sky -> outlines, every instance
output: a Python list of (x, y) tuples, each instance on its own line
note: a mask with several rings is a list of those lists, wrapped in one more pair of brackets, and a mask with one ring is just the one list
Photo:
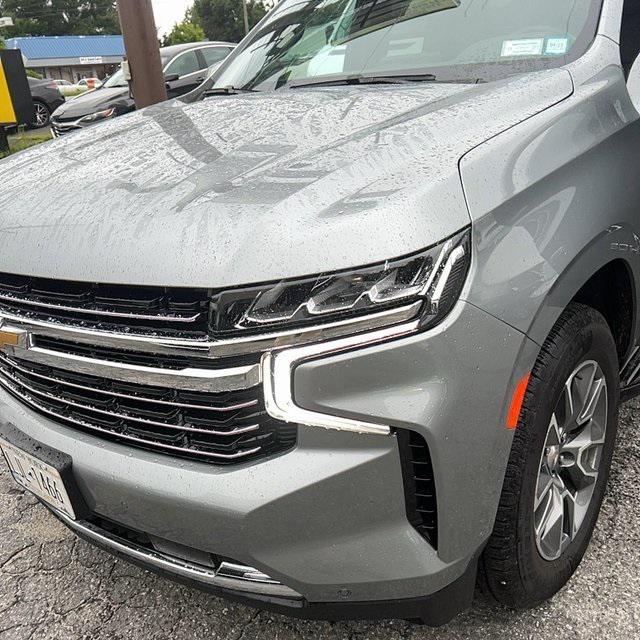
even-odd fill
[(152, 0), (156, 24), (160, 34), (163, 35), (169, 31), (176, 22), (180, 22), (184, 16), (185, 12), (192, 4), (193, 0)]

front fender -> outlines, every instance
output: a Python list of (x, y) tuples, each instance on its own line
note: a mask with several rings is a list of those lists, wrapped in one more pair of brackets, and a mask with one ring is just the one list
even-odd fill
[(467, 154), (460, 162), (461, 177), (474, 226), (474, 261), (465, 299), (520, 330), (539, 344), (543, 343), (562, 311), (594, 273), (613, 260), (623, 259), (638, 284), (640, 271), (640, 183), (637, 179), (637, 168), (640, 163), (640, 122), (628, 94), (616, 44), (600, 37), (574, 76), (581, 77), (573, 96), (496, 137)]

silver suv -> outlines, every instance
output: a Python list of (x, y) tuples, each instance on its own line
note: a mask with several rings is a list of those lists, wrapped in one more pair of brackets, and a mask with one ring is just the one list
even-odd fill
[(0, 165), (0, 413), (1, 445), (14, 476), (80, 536), (160, 573), (244, 602), (298, 616), (335, 619), (397, 616), (440, 625), (470, 604), (477, 576), (489, 595), (512, 608), (534, 606), (553, 595), (570, 578), (587, 548), (604, 494), (615, 438), (619, 402), (640, 391), (640, 333), (636, 315), (640, 272), (640, 63), (640, 10), (631, 0), (502, 0), (282, 0), (226, 60), (199, 101), (159, 105), (5, 160)]

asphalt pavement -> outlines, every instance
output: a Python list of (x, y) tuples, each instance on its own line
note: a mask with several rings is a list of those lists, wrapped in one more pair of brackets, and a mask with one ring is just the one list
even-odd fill
[(183, 640), (396, 640), (401, 639), (422, 640), (570, 640), (623, 640), (640, 638), (640, 400), (623, 406), (617, 449), (608, 493), (593, 541), (583, 563), (570, 585), (546, 605), (531, 611), (516, 613), (497, 608), (478, 598), (472, 609), (444, 628), (432, 629), (400, 621), (337, 623), (320, 623), (295, 620), (230, 603), (161, 579), (78, 540), (31, 497), (14, 485), (3, 465), (0, 471), (0, 639)]

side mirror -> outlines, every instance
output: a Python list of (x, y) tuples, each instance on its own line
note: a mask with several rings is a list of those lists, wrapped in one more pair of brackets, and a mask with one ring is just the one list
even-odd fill
[(172, 73), (174, 74), (165, 74), (164, 78), (166, 82), (173, 82), (180, 79), (180, 75), (176, 73)]

